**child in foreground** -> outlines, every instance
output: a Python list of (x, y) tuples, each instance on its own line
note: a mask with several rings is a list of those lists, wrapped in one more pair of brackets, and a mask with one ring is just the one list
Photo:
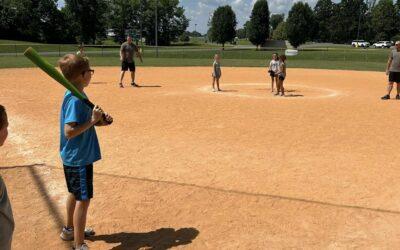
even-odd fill
[(284, 81), (286, 77), (286, 57), (285, 55), (281, 55), (280, 57), (279, 55), (279, 69), (277, 73), (278, 77), (277, 88), (277, 93), (274, 95), (279, 95), (280, 92), (282, 97), (285, 95), (284, 88)]
[(272, 55), (272, 60), (271, 60), (268, 68), (268, 72), (271, 78), (271, 92), (274, 92), (274, 83), (278, 84), (278, 73), (277, 75), (279, 68), (279, 60), (277, 52)]
[[(212, 78), (213, 78), (212, 87), (214, 92), (217, 91), (221, 91), (219, 83), (219, 81), (222, 75), (220, 61), (220, 55), (216, 54), (214, 57), (213, 69)], [(215, 89), (215, 82), (217, 86), (217, 89)]]
[[(112, 117), (107, 114), (102, 118), (103, 112), (101, 108), (97, 106), (92, 110), (82, 101), (76, 97), (68, 90), (65, 94), (61, 109), (60, 126), (61, 131), (60, 152), (63, 163), (64, 173), (69, 194), (66, 205), (67, 213), (67, 224), (63, 228), (60, 236), (63, 240), (70, 241), (74, 240), (74, 249), (85, 250), (90, 248), (84, 243), (84, 237), (95, 233), (91, 230), (85, 230), (87, 214), (91, 198), (93, 197), (93, 163), (101, 159), (100, 147), (94, 126), (105, 126), (112, 122)], [(88, 59), (77, 55), (69, 54), (59, 59), (59, 66), (64, 76), (85, 96), (84, 90), (90, 83), (94, 71), (90, 67)]]
[[(11, 248), (12, 237), (14, 229), (14, 222), (13, 215), (10, 202), (8, 196), (6, 186), (0, 174), (0, 250), (10, 250)], [(5, 108), (0, 104), (0, 147), (2, 146), (7, 138), (8, 134), (8, 120)]]

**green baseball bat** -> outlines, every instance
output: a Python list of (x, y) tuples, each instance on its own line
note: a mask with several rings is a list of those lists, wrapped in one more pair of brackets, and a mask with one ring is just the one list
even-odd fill
[[(58, 71), (57, 72), (56, 68), (49, 63), (37, 53), (38, 52), (31, 47), (29, 47), (24, 53), (24, 55), (45, 72), (52, 78), (62, 85), (67, 89), (75, 96), (84, 102), (89, 108), (94, 109), (95, 105), (89, 100), (71, 83)], [(103, 120), (106, 121), (105, 114), (103, 114)]]

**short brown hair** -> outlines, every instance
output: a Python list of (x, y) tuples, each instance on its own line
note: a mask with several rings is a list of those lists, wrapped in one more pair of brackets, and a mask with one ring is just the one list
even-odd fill
[(0, 129), (3, 129), (7, 122), (7, 114), (4, 106), (0, 105)]
[(64, 56), (58, 61), (58, 64), (64, 76), (69, 80), (73, 80), (75, 79), (81, 74), (85, 71), (90, 69), (89, 61), (87, 58), (77, 55), (72, 54), (68, 54)]

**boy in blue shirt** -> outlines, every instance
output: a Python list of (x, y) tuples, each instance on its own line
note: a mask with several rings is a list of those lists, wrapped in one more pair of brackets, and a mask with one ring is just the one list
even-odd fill
[[(85, 230), (87, 213), (91, 198), (93, 197), (93, 163), (101, 159), (100, 147), (94, 126), (105, 126), (112, 122), (112, 117), (106, 114), (104, 120), (102, 116), (104, 112), (97, 106), (92, 110), (70, 92), (66, 91), (63, 102), (61, 111), (60, 124), (61, 133), (60, 142), (60, 152), (63, 163), (65, 177), (69, 194), (66, 205), (67, 209), (67, 224), (62, 230), (60, 237), (64, 240), (70, 241), (74, 240), (74, 249), (86, 250), (88, 247), (84, 242), (84, 235), (93, 234), (93, 231)], [(78, 55), (68, 54), (59, 60), (59, 66), (63, 74), (80, 92), (86, 96), (83, 90), (88, 86), (94, 71), (90, 68), (88, 59)]]

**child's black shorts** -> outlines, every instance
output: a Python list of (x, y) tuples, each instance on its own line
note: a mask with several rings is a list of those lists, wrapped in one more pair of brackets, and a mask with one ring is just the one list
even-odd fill
[(93, 196), (93, 165), (91, 165), (76, 167), (68, 166), (64, 165), (64, 172), (68, 190), (68, 192), (74, 195), (76, 200), (83, 201), (90, 200)]
[(275, 77), (276, 75), (274, 71), (268, 71), (271, 77)]
[(135, 72), (135, 62), (130, 62), (132, 63), (124, 61), (123, 61), (121, 66), (121, 70), (124, 71), (128, 71), (129, 68), (129, 71), (134, 72)]
[(279, 80), (283, 81), (284, 79), (285, 81), (285, 76), (281, 75), (279, 75)]
[(389, 72), (389, 82), (393, 82), (400, 83), (400, 72)]

